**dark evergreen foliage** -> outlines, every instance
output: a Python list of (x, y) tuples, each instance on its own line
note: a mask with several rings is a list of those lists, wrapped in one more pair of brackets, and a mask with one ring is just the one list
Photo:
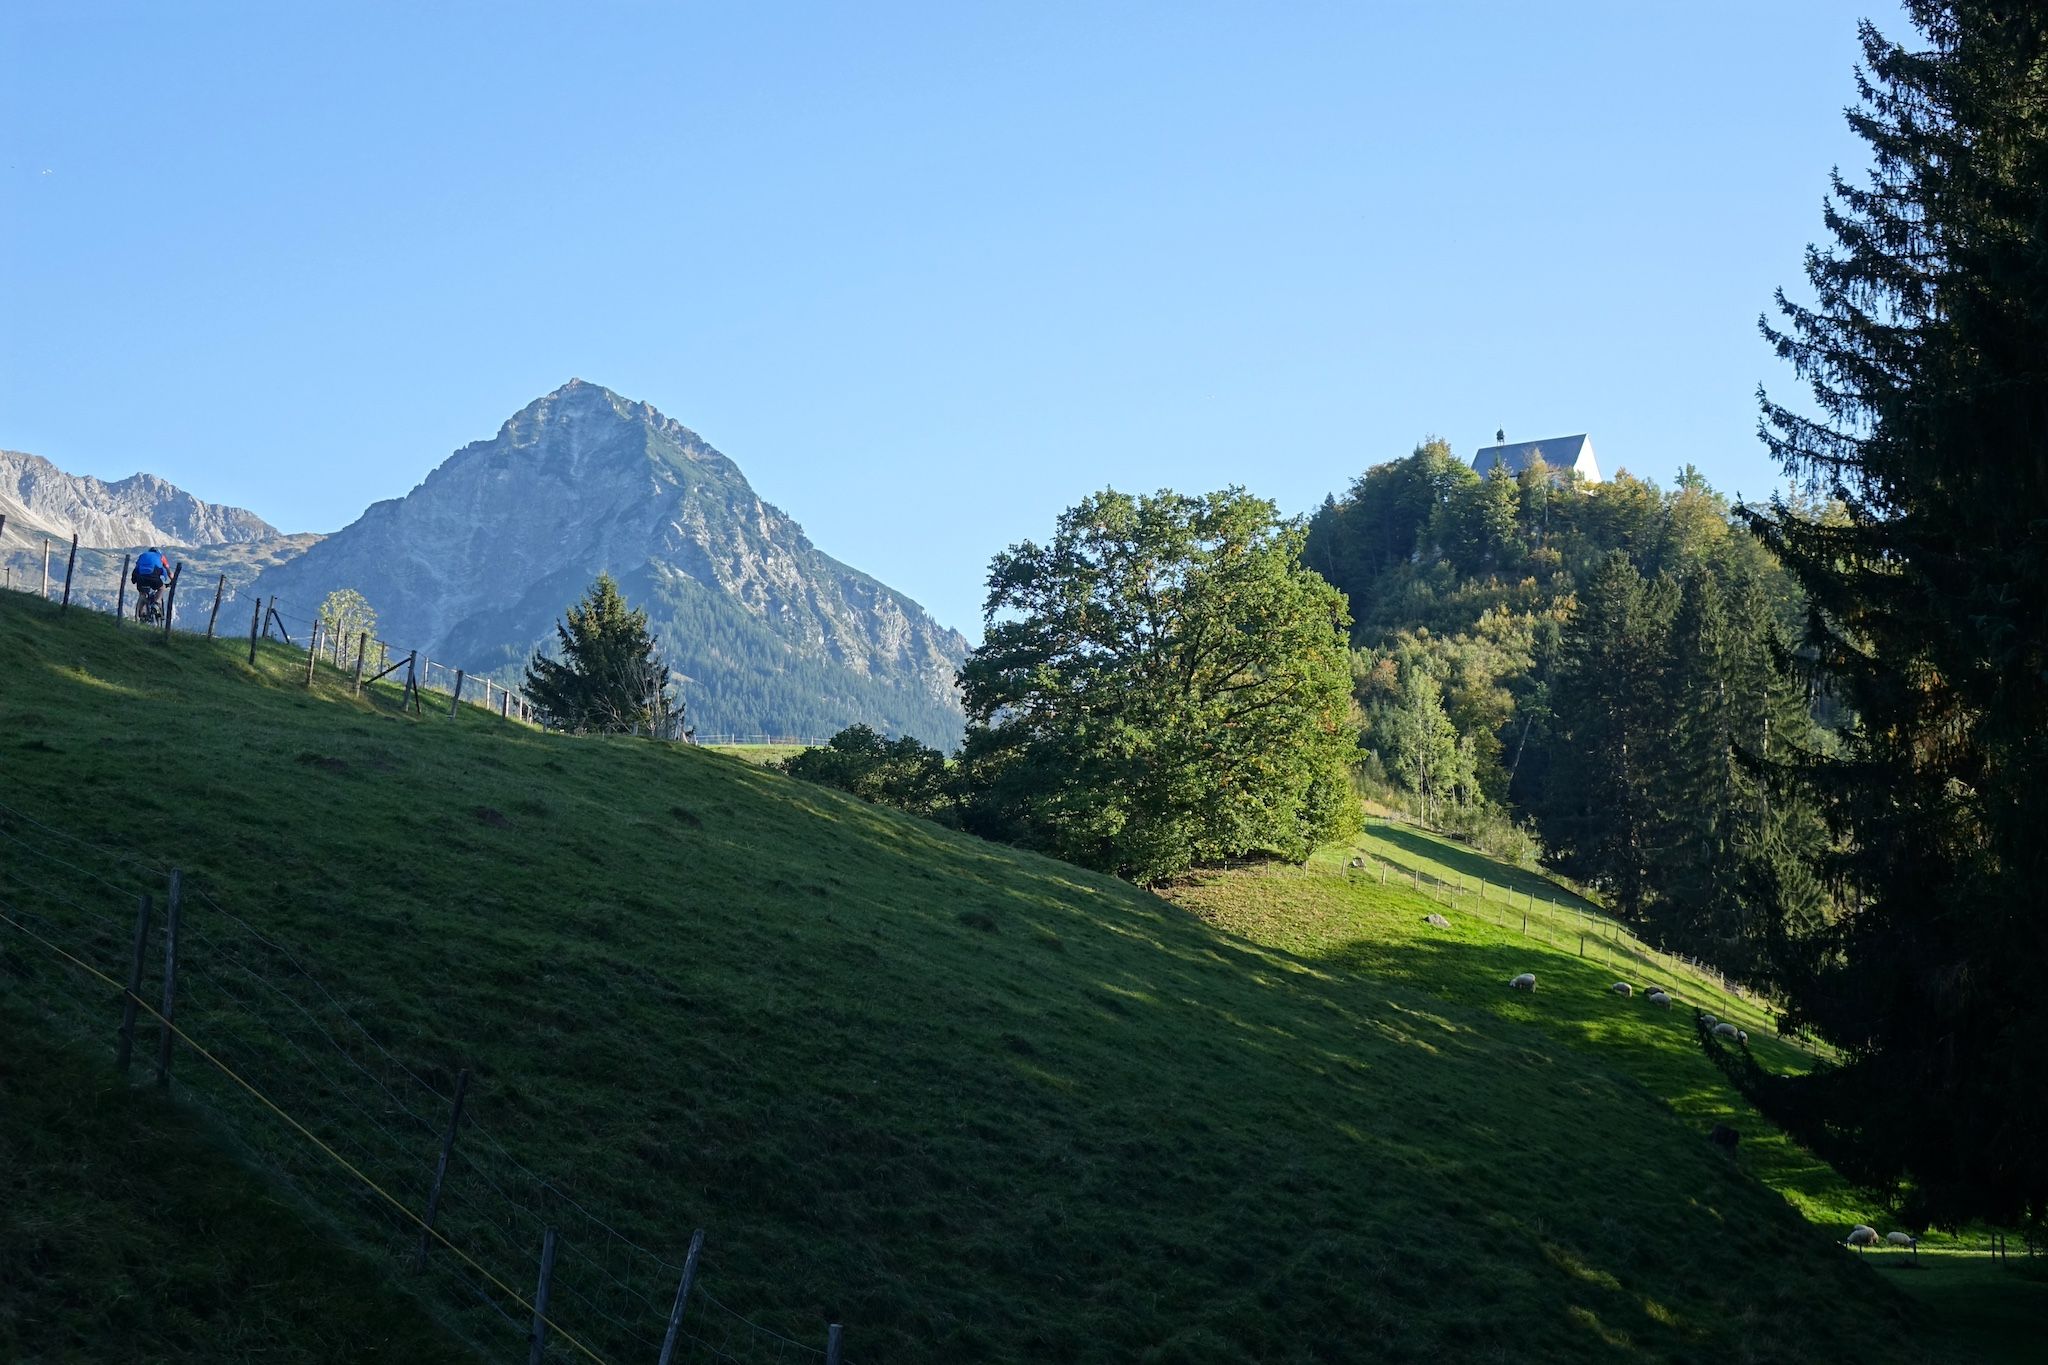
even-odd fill
[(1874, 155), (1867, 184), (1837, 179), (1825, 220), (1834, 244), (1808, 253), (1811, 307), (1778, 298), (1785, 324), (1764, 331), (1813, 391), (1815, 416), (1766, 401), (1764, 435), (1785, 468), (1840, 501), (1844, 515), (1825, 522), (1757, 516), (1754, 523), (1794, 572), (1813, 603), (1807, 630), (1821, 678), (1858, 716), (1838, 759), (1806, 755), (1794, 776), (1820, 800), (1838, 837), (1826, 870), (1847, 908), (1817, 926), (1789, 896), (1780, 900), (1775, 957), (1794, 1013), (1848, 1050), (1845, 1067), (1800, 1086), (1807, 1138), (1855, 1152), (1850, 1168), (1909, 1188), (1912, 1215), (1948, 1225), (1977, 1216), (2005, 1223), (2048, 1215), (2048, 916), (2041, 910), (2048, 869), (2048, 439), (2048, 9), (2033, 4), (1908, 1), (1922, 46), (1910, 49), (1865, 26), (1861, 105), (1849, 118)]
[(544, 724), (574, 732), (629, 733), (681, 737), (684, 710), (674, 691), (672, 677), (649, 632), (646, 611), (629, 608), (610, 574), (600, 574), (580, 601), (570, 607), (557, 629), (559, 659), (536, 653), (528, 665), (523, 686)]
[(854, 725), (833, 736), (826, 745), (806, 750), (779, 765), (793, 776), (843, 790), (870, 801), (950, 825), (959, 824), (960, 793), (944, 754), (909, 737), (892, 741), (865, 725)]

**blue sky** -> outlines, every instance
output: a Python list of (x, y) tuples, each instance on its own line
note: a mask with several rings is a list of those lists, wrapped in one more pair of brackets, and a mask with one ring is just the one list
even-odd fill
[(987, 560), (1092, 490), (1247, 486), (1296, 512), (1431, 433), (1468, 455), (1502, 426), (1513, 439), (1591, 431), (1603, 462), (1660, 478), (1693, 461), (1721, 488), (1760, 496), (1777, 481), (1754, 436), (1756, 386), (1793, 387), (1754, 329), (1776, 285), (1796, 286), (1832, 166), (1865, 163), (1839, 114), (1852, 97), (1858, 17), (1900, 29), (1892, 0), (1530, 4), (435, 4), (102, 5), (18, 0), (0, 9), (0, 442), (109, 479), (144, 468), (292, 529), (334, 530), (573, 375), (651, 402), (726, 452), (822, 546), (975, 634)]

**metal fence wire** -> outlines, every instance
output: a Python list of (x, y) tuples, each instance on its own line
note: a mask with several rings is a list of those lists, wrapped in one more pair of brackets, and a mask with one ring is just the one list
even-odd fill
[[(516, 1334), (534, 1359), (612, 1362), (773, 1362), (839, 1358), (837, 1327), (820, 1343), (804, 1342), (728, 1307), (694, 1261), (684, 1295), (684, 1246), (651, 1246), (619, 1229), (619, 1219), (514, 1155), (504, 1140), (454, 1101), (466, 1078), (399, 1056), (291, 948), (228, 907), (205, 885), (145, 859), (71, 835), (48, 817), (0, 801), (0, 979), (26, 996), (61, 1034), (79, 1040), (113, 1038), (124, 1008), (135, 1016), (130, 1075), (147, 1082), (167, 1058), (162, 1083), (213, 1113), (244, 1157), (290, 1187), (335, 1235), (400, 1267), (449, 1328), (487, 1357), (506, 1358)], [(543, 1289), (538, 1270), (544, 1242), (553, 1247), (552, 1273)], [(137, 934), (144, 896), (152, 900), (146, 934)], [(175, 918), (175, 955), (165, 946)]]

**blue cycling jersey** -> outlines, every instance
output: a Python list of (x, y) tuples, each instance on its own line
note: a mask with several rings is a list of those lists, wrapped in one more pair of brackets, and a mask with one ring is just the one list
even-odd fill
[(138, 557), (135, 567), (135, 574), (147, 577), (162, 577), (166, 571), (165, 561), (162, 555), (155, 551), (147, 551)]

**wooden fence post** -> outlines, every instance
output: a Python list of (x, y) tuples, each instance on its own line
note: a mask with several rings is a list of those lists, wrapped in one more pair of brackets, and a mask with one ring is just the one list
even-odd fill
[(415, 1273), (424, 1269), (431, 1239), (431, 1233), (457, 1136), (469, 1075), (466, 1068), (458, 1073), (452, 1102), (451, 1113), (424, 1213), (422, 1230), (414, 1264)]
[(828, 1333), (825, 1360), (826, 1365), (841, 1365), (842, 1325), (835, 1322), (828, 1325)]
[(117, 586), (117, 604), (115, 614), (118, 622), (125, 618), (125, 594), (129, 581), (129, 569), (132, 557), (124, 553), (124, 557), (120, 580)]
[(693, 1234), (686, 1256), (678, 1288), (657, 1365), (671, 1365), (688, 1296), (692, 1287), (704, 1238), (704, 1230), (698, 1229)]
[(319, 640), (320, 628), (319, 621), (315, 620), (309, 637), (308, 660), (306, 670), (305, 684), (309, 689), (312, 684), (320, 645)]
[(406, 689), (401, 699), (401, 712), (409, 702), (417, 715), (419, 704), (419, 690), (415, 667), (417, 660), (417, 650), (409, 652), (407, 664)]
[(500, 711), (501, 719), (509, 718), (509, 706), (511, 694), (509, 690), (500, 689)]
[(75, 531), (71, 537), (70, 547), (67, 562), (60, 609), (60, 614), (68, 611), (70, 597), (78, 547), (78, 536)]
[(216, 592), (209, 618), (206, 634), (206, 638), (210, 641), (215, 638), (215, 624), (223, 598), (225, 579), (225, 574), (221, 573), (217, 582)]
[(486, 690), (485, 699), (483, 706), (487, 712), (492, 708), (492, 701), (494, 686), (493, 681), (486, 677), (484, 681)]
[(182, 561), (174, 566), (166, 596), (163, 630), (166, 640), (170, 636), (175, 617), (175, 600), (182, 572)]
[(255, 666), (259, 629), (263, 622), (263, 602), (259, 597), (254, 606), (249, 643), (249, 663), (251, 667)]
[(354, 694), (360, 696), (362, 689), (362, 675), (367, 652), (367, 646), (369, 638), (367, 631), (362, 631), (359, 637), (359, 645), (356, 654), (353, 683)]
[(456, 715), (464, 685), (465, 674), (459, 667), (456, 671), (455, 683), (448, 715), (453, 719)]
[(270, 615), (266, 616), (264, 622), (264, 638), (269, 638), (270, 617), (275, 615), (276, 596), (272, 595), (269, 599), (268, 607)]
[(548, 1324), (546, 1315), (556, 1251), (557, 1233), (553, 1227), (544, 1229), (544, 1235), (539, 1274), (533, 1304), (533, 1321), (529, 1339), (530, 1343), (528, 1365), (543, 1365)]
[(47, 602), (49, 594), (49, 569), (50, 547), (49, 540), (45, 536), (43, 544), (42, 579), (41, 598)]
[(157, 1077), (157, 1085), (168, 1089), (174, 1036), (172, 1027), (175, 1011), (175, 978), (178, 928), (180, 920), (182, 896), (182, 872), (175, 869), (170, 872), (160, 1013), (161, 1017)]
[(136, 1015), (144, 968), (148, 930), (153, 908), (152, 896), (144, 893), (139, 899), (137, 919), (133, 939), (129, 977), (123, 999), (122, 1021), (119, 1029), (116, 1064), (124, 1079), (129, 1072)]

